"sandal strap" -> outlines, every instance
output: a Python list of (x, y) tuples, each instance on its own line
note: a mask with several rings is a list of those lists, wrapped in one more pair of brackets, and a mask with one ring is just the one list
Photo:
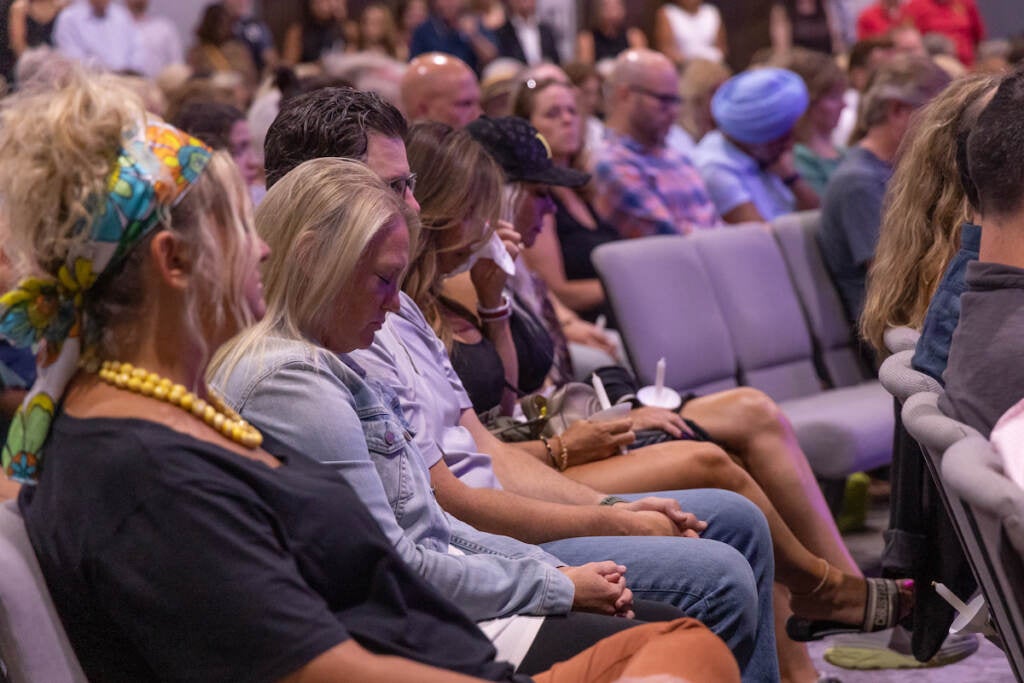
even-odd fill
[(862, 630), (868, 632), (883, 630), (895, 626), (898, 619), (900, 603), (900, 589), (899, 582), (890, 579), (866, 578), (867, 595)]

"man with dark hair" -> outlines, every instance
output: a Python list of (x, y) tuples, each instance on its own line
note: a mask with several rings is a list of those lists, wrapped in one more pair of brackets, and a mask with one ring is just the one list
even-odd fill
[(375, 94), (348, 88), (324, 88), (291, 99), (284, 103), (268, 131), (265, 143), (265, 161), (267, 188), (271, 186), (291, 170), (307, 160), (324, 157), (348, 157), (362, 161), (400, 195), (413, 210), (418, 212), (419, 206), (413, 195), (415, 176), (410, 172), (404, 144), (407, 127), (406, 120), (398, 109)]
[(1024, 336), (1024, 163), (1024, 73), (1019, 71), (1004, 80), (981, 115), (968, 140), (967, 153), (970, 177), (977, 192), (980, 209), (978, 222), (982, 227), (979, 260), (968, 264), (966, 278), (968, 289), (960, 298), (961, 311), (959, 323), (953, 337), (944, 378), (947, 391), (938, 403), (944, 412), (988, 435), (1002, 414), (1024, 396), (1024, 366), (1021, 362), (1021, 340)]

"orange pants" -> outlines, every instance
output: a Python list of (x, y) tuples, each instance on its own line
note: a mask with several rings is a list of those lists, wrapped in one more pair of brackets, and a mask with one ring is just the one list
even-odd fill
[(688, 683), (740, 683), (739, 667), (725, 643), (696, 619), (683, 618), (668, 622), (649, 623), (631, 628), (604, 639), (572, 658), (534, 676), (535, 683), (611, 683), (620, 678), (665, 675), (678, 677)]

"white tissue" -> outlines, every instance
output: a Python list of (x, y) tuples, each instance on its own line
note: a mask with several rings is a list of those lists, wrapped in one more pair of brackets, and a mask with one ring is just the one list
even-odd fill
[(448, 273), (445, 277), (451, 277), (469, 271), (479, 259), (489, 259), (493, 261), (509, 276), (513, 276), (516, 270), (514, 261), (497, 233), (492, 233), (490, 239), (486, 242), (469, 257), (465, 263)]

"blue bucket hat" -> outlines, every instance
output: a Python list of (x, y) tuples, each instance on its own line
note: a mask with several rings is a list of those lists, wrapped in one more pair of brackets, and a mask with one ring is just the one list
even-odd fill
[(758, 68), (738, 74), (727, 81), (720, 87), (712, 99), (711, 108), (712, 115), (720, 130), (731, 138), (745, 144), (763, 144), (780, 138), (790, 131), (807, 109), (809, 102), (808, 91), (801, 77), (790, 71), (779, 68)]

